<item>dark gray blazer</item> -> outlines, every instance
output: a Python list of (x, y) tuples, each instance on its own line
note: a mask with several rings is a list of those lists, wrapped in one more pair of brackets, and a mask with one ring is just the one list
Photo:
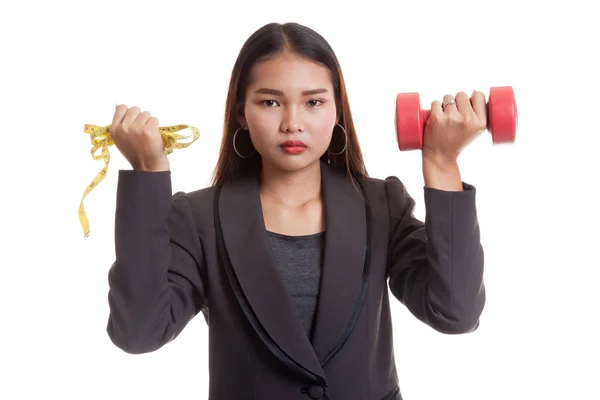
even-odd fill
[(424, 224), (413, 216), (414, 202), (398, 178), (362, 178), (354, 182), (341, 169), (322, 163), (322, 185), (326, 210), (326, 245), (313, 342), (309, 340), (275, 265), (262, 214), (257, 176), (249, 176), (225, 185), (172, 194), (170, 172), (119, 171), (115, 228), (116, 260), (110, 270), (108, 299), (110, 308), (107, 331), (112, 342), (127, 353), (137, 354), (155, 351), (174, 339), (201, 310), (209, 329), (210, 400), (307, 400), (312, 399), (359, 400), (401, 399), (395, 362), (388, 290), (422, 322), (445, 334), (467, 333), (477, 328), (485, 301), (483, 278), (484, 259), (475, 204), (475, 188), (463, 182), (464, 192), (451, 192), (424, 187), (426, 216)]

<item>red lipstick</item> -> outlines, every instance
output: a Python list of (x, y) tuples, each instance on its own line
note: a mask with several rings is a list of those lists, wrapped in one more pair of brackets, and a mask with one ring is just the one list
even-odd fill
[(301, 141), (293, 140), (289, 140), (284, 142), (279, 146), (283, 149), (282, 150), (290, 154), (299, 154), (305, 151), (306, 149), (306, 145)]

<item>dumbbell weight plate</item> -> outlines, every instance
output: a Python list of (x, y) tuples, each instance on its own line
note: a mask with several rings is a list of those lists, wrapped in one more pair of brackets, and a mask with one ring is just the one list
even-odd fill
[(491, 88), (488, 103), (488, 129), (492, 135), (492, 140), (494, 144), (511, 143), (515, 141), (518, 122), (518, 114), (513, 89), (508, 85), (503, 87), (495, 87)]
[(412, 93), (398, 93), (396, 100), (396, 106), (395, 127), (397, 135), (398, 148), (402, 151), (413, 150), (422, 148), (423, 140), (423, 135), (425, 124), (429, 116), (429, 111), (421, 109), (419, 94), (414, 92)]

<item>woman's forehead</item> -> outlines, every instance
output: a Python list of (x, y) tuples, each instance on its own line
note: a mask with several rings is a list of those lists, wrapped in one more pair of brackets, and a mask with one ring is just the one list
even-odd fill
[(326, 67), (313, 61), (302, 58), (292, 55), (285, 54), (257, 63), (254, 67), (251, 74), (251, 87), (254, 89), (272, 89), (282, 91), (286, 94), (298, 93), (303, 91), (324, 88), (330, 91), (332, 86), (330, 72)]

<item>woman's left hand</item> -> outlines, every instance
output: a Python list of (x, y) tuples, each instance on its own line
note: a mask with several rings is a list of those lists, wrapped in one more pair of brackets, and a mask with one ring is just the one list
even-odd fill
[(480, 133), (487, 128), (487, 108), (484, 94), (479, 91), (474, 91), (470, 99), (464, 91), (457, 93), (455, 99), (450, 94), (443, 97), (443, 104), (436, 100), (432, 103), (430, 115), (425, 128), (422, 152), (424, 157), (443, 162), (454, 163), (463, 149)]

